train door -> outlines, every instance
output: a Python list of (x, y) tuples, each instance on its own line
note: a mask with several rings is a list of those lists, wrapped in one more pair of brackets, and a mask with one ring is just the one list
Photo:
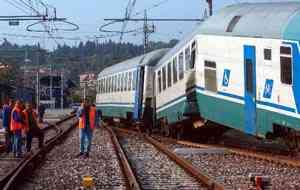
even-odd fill
[(143, 101), (144, 83), (145, 67), (143, 66), (139, 66), (136, 73), (137, 75), (136, 80), (137, 78), (136, 87), (135, 99), (134, 108), (134, 119), (136, 120), (140, 120), (142, 115)]
[(256, 134), (256, 59), (255, 46), (252, 46), (244, 45), (244, 83), (245, 87), (244, 94), (244, 99), (245, 103), (244, 108), (244, 125), (244, 129), (246, 133), (254, 135)]

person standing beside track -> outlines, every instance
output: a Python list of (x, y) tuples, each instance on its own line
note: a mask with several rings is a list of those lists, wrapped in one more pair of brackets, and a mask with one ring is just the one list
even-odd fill
[(10, 128), (12, 132), (14, 137), (13, 148), (13, 152), (15, 153), (15, 157), (22, 157), (22, 130), (25, 124), (22, 117), (22, 112), (21, 108), (22, 108), (21, 102), (17, 100), (15, 105), (12, 111), (11, 116), (11, 121)]
[(9, 100), (8, 103), (6, 101), (5, 104), (4, 103), (2, 113), (3, 123), (3, 127), (5, 130), (5, 136), (6, 152), (9, 153), (12, 151), (13, 139), (13, 134), (11, 130), (10, 129), (11, 118), (11, 114), (13, 107), (13, 101), (11, 100)]
[(93, 107), (89, 105), (88, 106), (84, 100), (81, 104), (81, 107), (78, 109), (76, 114), (79, 119), (79, 134), (80, 140), (79, 138), (80, 144), (80, 153), (75, 157), (79, 157), (85, 155), (86, 159), (87, 158), (89, 157), (89, 153), (91, 149), (92, 138), (93, 136), (93, 131), (95, 127), (96, 123), (96, 109)]
[(32, 139), (33, 137), (37, 137), (39, 140), (39, 148), (41, 148), (43, 147), (44, 135), (43, 131), (40, 129), (38, 125), (36, 113), (33, 111), (32, 107), (33, 106), (29, 103), (26, 104), (26, 108), (23, 112), (25, 117), (25, 124), (26, 142), (26, 149), (28, 153), (31, 151)]

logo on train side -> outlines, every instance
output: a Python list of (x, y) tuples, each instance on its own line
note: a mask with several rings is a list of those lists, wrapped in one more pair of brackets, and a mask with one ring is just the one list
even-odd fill
[(223, 80), (222, 85), (226, 87), (228, 87), (230, 79), (230, 75), (231, 71), (228, 69), (224, 69), (223, 78)]
[(266, 79), (264, 91), (263, 97), (269, 99), (270, 99), (272, 95), (273, 85), (274, 81), (270, 79)]

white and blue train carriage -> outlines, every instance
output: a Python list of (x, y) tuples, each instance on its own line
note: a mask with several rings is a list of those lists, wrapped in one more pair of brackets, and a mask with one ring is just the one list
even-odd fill
[(170, 123), (175, 123), (190, 117), (198, 116), (199, 119), (212, 121), (254, 135), (263, 137), (270, 136), (286, 136), (290, 134), (299, 134), (300, 128), (300, 51), (299, 47), (300, 37), (300, 2), (283, 2), (281, 3), (245, 3), (228, 6), (203, 22), (194, 32), (166, 54), (155, 67), (156, 83), (156, 106), (158, 120), (164, 118)]
[(144, 55), (133, 58), (104, 69), (98, 76), (97, 85), (97, 95), (96, 100), (97, 108), (101, 110), (103, 116), (105, 117), (112, 118), (127, 119), (128, 113), (132, 113), (134, 118), (132, 119), (140, 119), (141, 117), (143, 106), (147, 97), (152, 99), (154, 95), (153, 90), (153, 68), (164, 54), (169, 50), (167, 49), (161, 49), (150, 52)]

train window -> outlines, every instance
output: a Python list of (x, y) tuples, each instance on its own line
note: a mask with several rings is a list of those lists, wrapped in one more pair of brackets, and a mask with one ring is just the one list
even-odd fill
[(129, 89), (129, 73), (127, 71), (126, 76), (126, 81), (125, 79), (126, 83), (126, 91), (130, 90)]
[(167, 80), (168, 82), (168, 87), (171, 87), (172, 83), (172, 63), (170, 62), (168, 63), (168, 67), (167, 71), (168, 75), (167, 74), (168, 78)]
[(128, 81), (128, 73), (126, 73), (128, 72), (124, 73), (124, 91), (127, 91)]
[(122, 74), (119, 74), (119, 82), (118, 89), (119, 87), (119, 92), (122, 92)]
[(216, 68), (216, 63), (212, 61), (205, 61), (204, 64), (205, 62), (205, 67), (214, 68)]
[(115, 84), (114, 87), (114, 92), (117, 92), (118, 82), (118, 76), (116, 74), (114, 77)]
[(110, 91), (110, 78), (108, 76), (107, 81), (107, 93), (111, 92)]
[(162, 82), (163, 90), (167, 89), (166, 88), (166, 68), (165, 65), (162, 69)]
[(190, 46), (186, 48), (185, 51), (185, 69), (186, 71), (190, 69), (191, 67), (191, 53)]
[(247, 92), (253, 93), (254, 92), (253, 79), (253, 67), (252, 60), (250, 59), (246, 59), (246, 86)]
[(136, 89), (137, 76), (137, 72), (136, 69), (133, 73), (133, 79), (132, 90), (135, 91)]
[(107, 76), (106, 81), (106, 93), (109, 93), (109, 80)]
[(98, 92), (96, 93), (100, 94), (101, 92), (101, 80), (99, 80), (97, 85), (99, 86), (97, 88)]
[(112, 77), (109, 77), (109, 93), (112, 93), (112, 89), (113, 83)]
[(129, 79), (128, 85), (129, 83), (128, 90), (131, 91), (132, 89), (132, 72), (129, 72), (129, 78), (128, 81)]
[(125, 84), (126, 86), (125, 79), (125, 73), (122, 73), (122, 91), (126, 91)]
[(110, 88), (111, 90), (110, 89), (111, 93), (113, 93), (114, 85), (114, 78), (115, 77), (111, 76), (111, 86)]
[(234, 16), (230, 22), (226, 30), (226, 32), (231, 32), (235, 29), (234, 28), (241, 18), (241, 16)]
[(281, 46), (280, 49), (280, 54), (283, 55), (291, 55), (291, 47), (285, 46)]
[(204, 69), (205, 85), (205, 89), (209, 91), (216, 92), (217, 92), (217, 76), (216, 67), (216, 63), (212, 61), (205, 61), (204, 63), (205, 67)]
[(268, 61), (272, 60), (272, 49), (264, 49), (264, 60), (270, 60)]
[(105, 85), (105, 81), (106, 80), (102, 79), (102, 83), (101, 90), (104, 95), (105, 92), (105, 88), (104, 90)]
[(160, 93), (162, 91), (161, 80), (161, 72), (159, 69), (158, 74), (158, 78), (157, 82), (158, 80), (158, 86), (157, 84), (158, 88), (158, 92)]
[(290, 57), (285, 57), (281, 56), (280, 58), (281, 66), (281, 82), (284, 84), (290, 84), (288, 85), (292, 84), (292, 58)]
[(177, 67), (177, 58), (176, 56), (173, 60), (173, 84), (175, 84), (176, 83), (178, 79), (177, 72), (178, 68)]
[(103, 79), (103, 93), (106, 93), (106, 79)]
[(183, 53), (182, 51), (179, 55), (179, 78), (180, 80), (184, 78), (184, 68), (183, 57)]
[(98, 84), (97, 88), (99, 95), (101, 92), (101, 80), (98, 80), (98, 82), (97, 86)]
[(104, 92), (104, 88), (103, 90), (104, 85), (103, 81), (104, 82), (102, 78), (100, 81), (100, 90), (102, 95)]
[(128, 91), (128, 85), (129, 87), (128, 82), (128, 73), (126, 71), (125, 76), (125, 91)]
[(116, 85), (116, 92), (119, 92), (119, 88), (120, 84), (119, 86), (120, 82), (120, 75), (118, 75), (120, 74), (116, 75), (116, 82), (117, 80)]
[(191, 61), (191, 63), (190, 68), (193, 69), (194, 69), (196, 61), (196, 54), (197, 50), (196, 52), (197, 48), (197, 45), (195, 41), (192, 43)]
[(291, 47), (287, 46), (281, 46), (280, 48), (280, 52), (281, 56), (280, 56), (281, 74), (281, 82), (284, 84), (292, 85), (292, 51)]
[(118, 84), (119, 92), (123, 91), (122, 90), (122, 74), (119, 74), (119, 86)]
[(115, 92), (114, 91), (114, 77), (112, 75), (111, 80), (111, 85), (110, 90), (111, 88), (111, 93)]

